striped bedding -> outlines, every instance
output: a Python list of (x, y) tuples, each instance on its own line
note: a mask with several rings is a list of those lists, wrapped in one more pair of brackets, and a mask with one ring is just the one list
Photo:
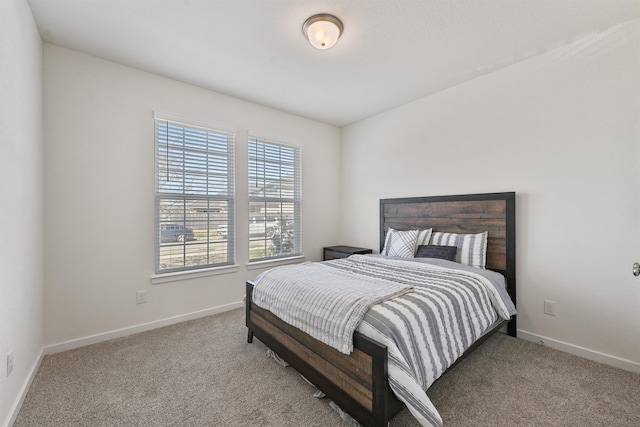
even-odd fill
[[(412, 415), (424, 426), (442, 426), (442, 419), (424, 391), (478, 338), (500, 318), (507, 319), (516, 311), (504, 288), (504, 279), (497, 273), (465, 266), (448, 261), (425, 259), (396, 259), (378, 256), (354, 255), (345, 259), (280, 267), (262, 274), (256, 281), (252, 301), (289, 322), (271, 309), (277, 300), (283, 310), (306, 313), (301, 317), (330, 319), (334, 316), (324, 309), (332, 304), (300, 304), (308, 299), (310, 282), (327, 283), (339, 280), (340, 286), (332, 286), (332, 291), (341, 287), (349, 289), (354, 284), (358, 291), (354, 292), (356, 304), (362, 299), (363, 283), (368, 284), (375, 296), (364, 303), (367, 307), (355, 326), (356, 330), (388, 347), (388, 374), (390, 386), (398, 398), (405, 403)], [(285, 296), (271, 295), (265, 298), (263, 293), (270, 294), (273, 287), (286, 289)], [(325, 330), (318, 339), (334, 347), (339, 340), (324, 340), (330, 333)], [(300, 287), (296, 287), (291, 275), (306, 278)], [(334, 324), (331, 328), (343, 332), (352, 326)], [(352, 304), (342, 294), (338, 299), (344, 307)], [(291, 306), (306, 308), (291, 310)], [(296, 326), (303, 330), (309, 326)], [(281, 282), (283, 276), (286, 285)]]

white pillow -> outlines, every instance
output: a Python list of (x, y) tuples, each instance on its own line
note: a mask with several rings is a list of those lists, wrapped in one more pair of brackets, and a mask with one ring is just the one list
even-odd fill
[(475, 234), (461, 234), (451, 233), (433, 232), (430, 241), (429, 245), (455, 246), (458, 248), (456, 256), (456, 262), (467, 265), (484, 269), (486, 264), (487, 237), (488, 233), (486, 232)]
[(382, 254), (390, 257), (413, 258), (415, 254), (417, 238), (418, 238), (418, 230), (399, 231), (391, 228), (387, 232), (387, 234)]

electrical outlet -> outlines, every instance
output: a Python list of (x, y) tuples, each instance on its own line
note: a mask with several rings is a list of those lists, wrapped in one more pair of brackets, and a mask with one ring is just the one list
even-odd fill
[(137, 291), (136, 294), (136, 304), (142, 304), (147, 302), (146, 295), (146, 291), (142, 290), (144, 291)]
[(555, 316), (556, 314), (556, 302), (554, 301), (545, 300), (544, 303), (544, 313), (548, 315)]
[(13, 351), (11, 351), (7, 354), (6, 363), (6, 376), (9, 377), (13, 370)]

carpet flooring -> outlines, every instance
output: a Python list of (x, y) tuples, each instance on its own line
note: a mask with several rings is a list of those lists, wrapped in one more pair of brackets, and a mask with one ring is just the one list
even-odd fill
[[(83, 426), (232, 426), (307, 427), (348, 426), (330, 406), (328, 399), (313, 398), (314, 388), (306, 383), (292, 368), (284, 368), (266, 355), (266, 347), (256, 338), (253, 344), (247, 344), (243, 308), (45, 357), (17, 417), (14, 427)], [(432, 387), (428, 394), (443, 418), (445, 426), (640, 426), (640, 375), (577, 357), (523, 340), (497, 333)], [(391, 427), (417, 427), (417, 423), (406, 409), (390, 422)]]

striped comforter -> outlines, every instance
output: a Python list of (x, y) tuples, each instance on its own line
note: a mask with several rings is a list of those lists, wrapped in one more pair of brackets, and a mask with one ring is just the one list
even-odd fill
[[(507, 319), (516, 311), (504, 288), (504, 279), (496, 273), (472, 268), (445, 261), (423, 259), (419, 262), (372, 256), (354, 255), (345, 259), (280, 267), (261, 274), (255, 282), (253, 302), (306, 332), (321, 329), (310, 334), (318, 339), (344, 352), (343, 342), (345, 334), (352, 340), (352, 333), (356, 330), (388, 347), (388, 373), (390, 386), (399, 399), (405, 403), (412, 414), (423, 426), (442, 426), (442, 419), (424, 392), (448, 367), (500, 317)], [(320, 296), (323, 287), (329, 289), (330, 299), (324, 300)]]

